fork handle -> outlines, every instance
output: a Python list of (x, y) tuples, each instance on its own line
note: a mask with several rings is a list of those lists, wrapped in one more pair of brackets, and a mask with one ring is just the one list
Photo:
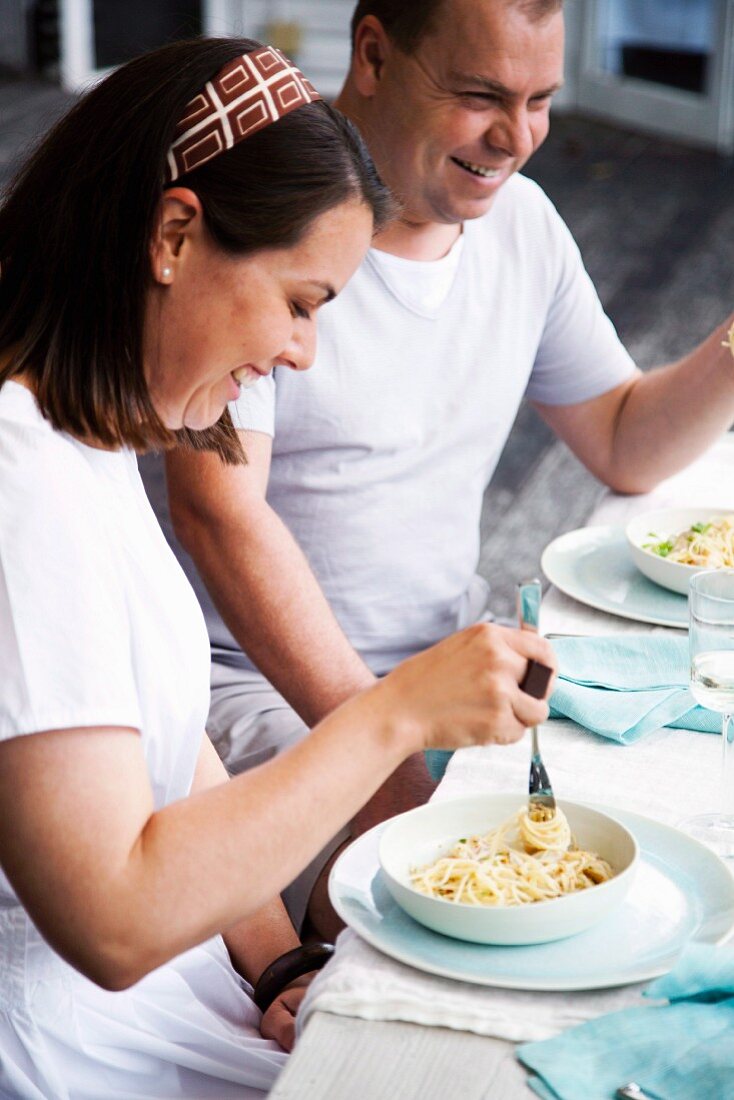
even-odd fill
[(539, 627), (540, 608), (542, 593), (542, 587), (538, 578), (517, 584), (516, 597), (518, 621), (521, 628), (533, 630), (537, 632)]
[(519, 686), (522, 691), (536, 699), (543, 699), (550, 679), (552, 675), (552, 669), (541, 663), (532, 659), (528, 661), (527, 669)]
[[(539, 628), (540, 607), (542, 594), (542, 587), (538, 578), (519, 583), (516, 587), (516, 595), (517, 615), (520, 628), (533, 631), (537, 633)], [(521, 690), (538, 699), (543, 698), (551, 675), (551, 669), (539, 662), (530, 659), (526, 672), (520, 685)]]

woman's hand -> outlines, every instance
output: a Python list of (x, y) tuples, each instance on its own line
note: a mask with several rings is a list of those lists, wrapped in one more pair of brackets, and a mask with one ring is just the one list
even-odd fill
[[(523, 692), (519, 687), (531, 659), (557, 670), (557, 663), (552, 648), (547, 641), (533, 632), (500, 627), (494, 624), (477, 624), (453, 635), (400, 665), (371, 690), (393, 720), (412, 729), (414, 743), (420, 748), (456, 748), (485, 743), (509, 743), (520, 739), (526, 729), (545, 720), (548, 715), (548, 704)], [(548, 683), (545, 698), (551, 694), (555, 676)]]
[(285, 1051), (290, 1052), (295, 1044), (295, 1019), (300, 1005), (305, 995), (308, 986), (316, 971), (295, 980), (278, 995), (263, 1015), (261, 1023), (261, 1033), (264, 1038), (274, 1039)]

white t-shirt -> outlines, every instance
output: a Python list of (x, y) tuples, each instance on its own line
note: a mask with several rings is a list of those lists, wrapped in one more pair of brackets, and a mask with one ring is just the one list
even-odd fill
[[(134, 454), (93, 449), (50, 427), (28, 389), (9, 381), (0, 388), (0, 741), (49, 729), (121, 726), (139, 729), (156, 809), (189, 794), (209, 707), (209, 644), (201, 611), (156, 522), (141, 483)], [(122, 994), (103, 991), (67, 965), (41, 938), (4, 875), (0, 875), (0, 1092), (2, 1096), (84, 1100), (100, 1098), (257, 1096), (271, 1085), (285, 1056), (257, 1032), (259, 1017), (219, 938), (183, 954)]]
[[(506, 183), (487, 215), (464, 224), (459, 247), (434, 265), (371, 252), (351, 282), (320, 315), (317, 362), (306, 375), (280, 368), (243, 394), (232, 408), (236, 425), (274, 435), (268, 500), (299, 541), (347, 637), (378, 674), (462, 625), (478, 558), (482, 499), (524, 395), (547, 404), (573, 404), (598, 396), (630, 377), (635, 367), (604, 313), (571, 234), (539, 186), (518, 175)], [(216, 658), (232, 664), (245, 661), (200, 585), (197, 589), (205, 609)], [(435, 266), (437, 286), (433, 296), (425, 287)]]

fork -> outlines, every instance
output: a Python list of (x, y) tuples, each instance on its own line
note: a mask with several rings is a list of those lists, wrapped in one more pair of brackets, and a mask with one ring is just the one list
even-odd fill
[[(538, 730), (536, 725), (531, 730), (531, 759), (529, 779), (528, 811), (530, 818), (539, 821), (549, 820), (555, 816), (556, 804), (549, 778), (540, 754)], [(518, 621), (521, 628), (538, 632), (540, 607), (542, 591), (540, 580), (534, 579), (517, 585), (516, 593)], [(531, 686), (530, 682), (536, 670), (543, 669), (549, 675), (551, 671), (535, 662), (531, 662), (521, 686), (526, 692)], [(530, 694), (536, 695), (536, 691), (529, 690)], [(543, 686), (543, 692), (547, 683), (547, 677)]]

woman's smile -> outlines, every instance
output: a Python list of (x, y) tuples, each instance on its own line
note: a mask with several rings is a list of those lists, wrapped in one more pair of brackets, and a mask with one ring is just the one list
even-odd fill
[(271, 372), (268, 370), (262, 370), (249, 363), (235, 369), (230, 373), (239, 389), (251, 388), (260, 378), (265, 376)]
[[(187, 227), (183, 245), (165, 256), (172, 273), (150, 299), (147, 339), (148, 384), (157, 412), (168, 428), (202, 430), (217, 422), (227, 404), (279, 364), (301, 371), (311, 365), (315, 350), (315, 318), (319, 308), (345, 284), (369, 247), (373, 226), (372, 211), (363, 202), (345, 201), (317, 216), (293, 247), (257, 251), (243, 256), (223, 255), (207, 234), (198, 197), (189, 188), (169, 188), (162, 201), (163, 240), (166, 233), (179, 240), (182, 224)], [(225, 373), (224, 363), (238, 364)]]

